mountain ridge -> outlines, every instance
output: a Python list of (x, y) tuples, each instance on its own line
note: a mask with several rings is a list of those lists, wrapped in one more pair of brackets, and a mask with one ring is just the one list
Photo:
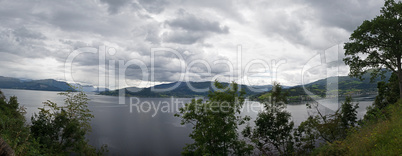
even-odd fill
[[(189, 81), (191, 82), (185, 82), (177, 81), (171, 83), (156, 85), (152, 87), (142, 88), (131, 87), (123, 88), (126, 96), (149, 97), (188, 97), (207, 96), (210, 90), (213, 90), (212, 86), (213, 86), (214, 81), (195, 82)], [(260, 92), (269, 91), (272, 87), (271, 85), (258, 86), (258, 87), (254, 86), (240, 85), (239, 86), (246, 91), (246, 96), (250, 96)], [(103, 92), (100, 92), (101, 95), (107, 95), (118, 96), (121, 89), (116, 90)], [(177, 87), (171, 90), (163, 92), (156, 92), (153, 90), (159, 90), (168, 89), (173, 86), (177, 85)], [(192, 90), (191, 87), (192, 87), (198, 89), (207, 90), (199, 92)], [(231, 83), (223, 82), (222, 83), (225, 87)], [(190, 84), (191, 88), (187, 85)]]
[(7, 89), (16, 89), (35, 90), (54, 91), (65, 91), (69, 90), (76, 91), (68, 85), (68, 83), (51, 79), (31, 80), (23, 80), (16, 78), (0, 76), (0, 88)]
[[(377, 94), (377, 83), (381, 81), (388, 81), (392, 73), (386, 71), (384, 80), (379, 77), (375, 78), (372, 82), (370, 73), (367, 73), (362, 76), (363, 81), (358, 78), (353, 77), (349, 76), (340, 76), (330, 77), (323, 79), (318, 80), (304, 85), (299, 85), (283, 89), (284, 92), (288, 92), (290, 102), (297, 102), (305, 100), (311, 100), (311, 96), (322, 97), (329, 97), (327, 98), (336, 97), (342, 97), (348, 95), (372, 95)], [(251, 97), (252, 99), (257, 100), (264, 98), (264, 96), (268, 96), (269, 92), (270, 91), (258, 94)], [(310, 96), (305, 92), (304, 88), (310, 92)]]

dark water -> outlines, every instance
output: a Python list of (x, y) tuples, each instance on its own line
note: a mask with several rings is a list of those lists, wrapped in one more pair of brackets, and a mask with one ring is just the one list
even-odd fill
[[(108, 144), (109, 155), (179, 155), (186, 143), (191, 143), (192, 141), (188, 136), (191, 131), (191, 125), (180, 125), (180, 119), (174, 116), (178, 108), (182, 107), (184, 103), (188, 103), (191, 99), (185, 98), (133, 98), (131, 102), (127, 96), (125, 99), (125, 104), (118, 104), (119, 97), (96, 95), (92, 93), (88, 93), (88, 97), (90, 98), (89, 107), (95, 117), (91, 120), (92, 132), (88, 137), (92, 146), (99, 147), (103, 144)], [(62, 105), (64, 97), (56, 94), (59, 92), (1, 89), (7, 97), (15, 95), (18, 99), (19, 103), (27, 108), (27, 112), (26, 116), (29, 124), (30, 118), (34, 112), (38, 112), (37, 108), (43, 106), (42, 102), (49, 100)], [(286, 109), (292, 114), (292, 118), (297, 126), (308, 117), (308, 111), (305, 105), (288, 105)], [(250, 115), (254, 120), (261, 109), (260, 103), (247, 101), (241, 115)], [(358, 117), (360, 118), (365, 114), (367, 106), (371, 105), (372, 101), (372, 97), (368, 98), (363, 97), (354, 99), (359, 101)], [(325, 107), (320, 108), (326, 113), (332, 113), (334, 108), (338, 107), (338, 102), (330, 99), (319, 100)], [(130, 101), (131, 103), (137, 105), (130, 105)], [(130, 113), (130, 107), (132, 108)]]

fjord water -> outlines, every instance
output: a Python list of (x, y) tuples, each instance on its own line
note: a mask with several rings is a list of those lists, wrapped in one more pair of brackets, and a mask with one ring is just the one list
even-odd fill
[[(95, 117), (91, 120), (92, 132), (87, 136), (92, 146), (99, 147), (103, 144), (107, 144), (111, 155), (179, 155), (186, 143), (191, 143), (192, 141), (188, 136), (192, 130), (191, 125), (180, 125), (180, 119), (174, 116), (178, 109), (192, 100), (188, 98), (134, 98), (133, 103), (138, 105), (131, 107), (133, 112), (130, 112), (130, 98), (126, 97), (125, 104), (118, 104), (118, 97), (97, 95), (93, 93), (86, 93), (90, 99), (89, 108)], [(42, 101), (50, 100), (60, 105), (64, 104), (64, 97), (56, 94), (59, 92), (5, 89), (2, 89), (6, 97), (17, 96), (19, 103), (27, 108), (26, 118), (28, 123), (30, 123), (30, 118), (34, 112), (38, 112), (37, 108), (43, 106)], [(298, 105), (288, 105), (286, 109), (292, 114), (292, 118), (297, 126), (308, 117), (308, 111), (303, 103)], [(258, 103), (249, 101), (245, 103), (245, 107), (242, 112), (243, 115), (248, 115), (255, 119), (262, 106)], [(372, 104), (372, 98), (354, 98), (359, 101), (358, 118), (360, 118), (366, 113), (366, 107)], [(330, 100), (321, 100), (320, 103), (338, 105), (338, 102)], [(324, 107), (323, 112), (331, 113), (333, 111)]]

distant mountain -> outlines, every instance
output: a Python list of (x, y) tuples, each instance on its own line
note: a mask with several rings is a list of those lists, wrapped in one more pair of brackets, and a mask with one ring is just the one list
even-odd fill
[(65, 82), (57, 81), (52, 79), (36, 80), (21, 80), (16, 78), (6, 77), (0, 76), (0, 88), (5, 89), (17, 89), (36, 90), (55, 91), (61, 91), (74, 90)]
[(108, 90), (110, 89), (106, 88), (95, 87), (91, 85), (83, 85), (76, 83), (72, 84), (70, 84), (79, 90), (85, 92), (96, 92), (98, 93), (104, 91), (110, 91)]
[[(126, 94), (126, 96), (147, 97), (188, 97), (207, 96), (209, 90), (213, 90), (212, 86), (214, 82), (208, 81), (204, 82), (189, 82), (189, 83), (193, 88), (200, 89), (206, 89), (208, 91), (198, 92), (194, 90), (189, 86), (188, 86), (186, 82), (176, 82), (165, 84), (157, 85), (153, 87), (156, 89), (165, 89), (170, 88), (176, 85), (178, 85), (178, 86), (171, 90), (162, 92), (155, 92), (151, 90), (151, 87), (145, 88), (138, 88), (134, 87), (124, 88), (124, 90)], [(269, 85), (263, 86), (253, 86), (239, 85), (243, 90), (244, 88), (246, 92), (246, 96), (250, 96), (256, 94), (269, 90), (273, 87)], [(119, 95), (119, 90), (112, 90), (114, 91), (110, 91), (100, 92), (101, 95), (111, 95), (115, 96)], [(221, 83), (226, 86), (230, 84), (228, 83)]]
[[(311, 93), (318, 97), (335, 97), (349, 95), (377, 94), (377, 84), (379, 81), (388, 81), (392, 73), (388, 71), (385, 75), (385, 79), (381, 80), (381, 78), (376, 78), (371, 83), (370, 79), (371, 77), (369, 73), (362, 76), (363, 80), (349, 76), (345, 76), (331, 77), (323, 79), (304, 85), (304, 88)], [(304, 90), (302, 85), (287, 88), (285, 88), (284, 91), (289, 93), (289, 99), (291, 102), (294, 101), (309, 100), (310, 97), (306, 95), (308, 95)], [(259, 93), (255, 95), (251, 98), (256, 100), (262, 96), (270, 94), (270, 92)]]

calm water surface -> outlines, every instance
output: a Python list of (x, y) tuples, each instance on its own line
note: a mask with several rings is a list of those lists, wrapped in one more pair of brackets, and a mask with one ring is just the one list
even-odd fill
[[(174, 116), (178, 108), (182, 107), (184, 103), (188, 103), (192, 100), (188, 98), (171, 99), (173, 98), (134, 98), (131, 102), (138, 105), (131, 105), (132, 111), (130, 113), (130, 98), (126, 97), (125, 100), (126, 104), (118, 104), (118, 97), (97, 95), (93, 93), (87, 93), (90, 100), (89, 107), (95, 117), (91, 120), (92, 132), (88, 137), (92, 145), (99, 147), (103, 144), (107, 144), (111, 155), (179, 155), (186, 143), (191, 143), (192, 141), (188, 136), (191, 131), (191, 125), (180, 125), (180, 119)], [(57, 95), (58, 92), (5, 89), (1, 89), (7, 97), (12, 96), (17, 96), (19, 103), (27, 108), (27, 112), (26, 117), (28, 122), (30, 122), (30, 118), (34, 112), (38, 112), (37, 108), (43, 106), (42, 101), (50, 100), (63, 106), (63, 96)], [(288, 105), (286, 109), (292, 114), (292, 118), (297, 126), (308, 117), (308, 111), (303, 103), (302, 105)], [(248, 101), (242, 111), (242, 115), (248, 115), (255, 119), (261, 107), (259, 103)], [(358, 117), (361, 118), (366, 112), (366, 107), (372, 104), (372, 98), (354, 98), (359, 101)], [(326, 106), (321, 108), (325, 113), (333, 113), (332, 109), (338, 107), (338, 102), (333, 100), (320, 100), (319, 102)]]

